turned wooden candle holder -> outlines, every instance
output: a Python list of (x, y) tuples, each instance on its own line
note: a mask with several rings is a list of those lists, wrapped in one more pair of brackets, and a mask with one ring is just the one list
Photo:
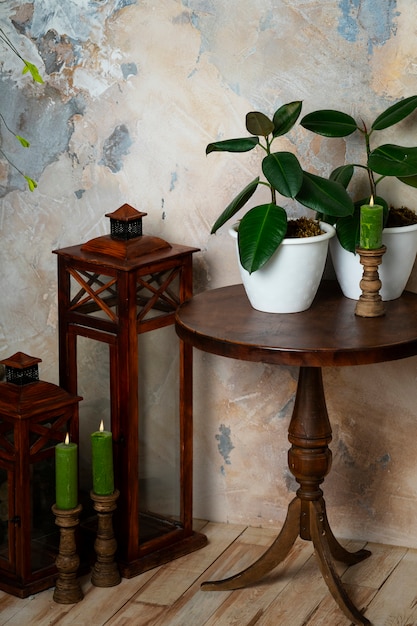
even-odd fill
[(380, 248), (372, 250), (357, 248), (357, 251), (360, 256), (360, 263), (364, 266), (363, 275), (360, 282), (360, 286), (362, 293), (356, 305), (355, 314), (362, 317), (377, 317), (385, 314), (385, 308), (379, 292), (382, 284), (379, 277), (378, 268), (382, 261), (382, 257), (386, 250), (385, 245)]
[(58, 603), (67, 604), (71, 604), (76, 603), (83, 599), (83, 593), (77, 576), (80, 560), (76, 550), (75, 529), (79, 522), (79, 516), (83, 506), (79, 505), (72, 509), (65, 510), (59, 509), (53, 504), (52, 511), (55, 516), (55, 522), (60, 528), (60, 535), (59, 552), (56, 559), (56, 565), (58, 572), (58, 576), (53, 596), (53, 600)]
[(94, 546), (97, 559), (93, 568), (91, 581), (94, 586), (101, 587), (110, 587), (120, 584), (121, 577), (116, 563), (114, 559), (117, 547), (117, 543), (114, 536), (112, 519), (113, 513), (117, 506), (116, 502), (120, 494), (119, 490), (116, 489), (113, 494), (107, 495), (98, 495), (93, 491), (89, 492), (98, 516), (97, 533)]

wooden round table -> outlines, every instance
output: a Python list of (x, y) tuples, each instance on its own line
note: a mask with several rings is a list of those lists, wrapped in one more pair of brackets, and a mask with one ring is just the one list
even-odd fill
[(257, 581), (281, 562), (288, 554), (297, 537), (312, 541), (322, 574), (333, 596), (346, 616), (356, 624), (363, 625), (370, 624), (369, 620), (356, 608), (348, 596), (334, 567), (334, 559), (353, 565), (371, 555), (368, 550), (349, 552), (335, 539), (328, 522), (321, 484), (331, 467), (331, 452), (328, 446), (332, 437), (322, 382), (322, 366), (348, 366), (381, 362), (409, 357), (417, 354), (417, 294), (406, 292), (399, 299), (385, 303), (386, 313), (383, 317), (364, 318), (354, 315), (356, 302), (343, 297), (336, 283), (325, 280), (310, 309), (302, 313), (284, 314), (262, 313), (252, 308), (241, 285), (234, 285), (201, 293), (179, 307), (176, 316), (176, 332), (182, 340), (203, 351), (237, 359), (300, 367), (295, 403), (288, 433), (289, 440), (292, 445), (288, 453), (289, 469), (300, 485), (295, 498), (289, 505), (286, 519), (280, 533), (266, 552), (248, 568), (224, 580), (203, 583), (202, 588), (206, 590), (220, 590), (240, 588)]

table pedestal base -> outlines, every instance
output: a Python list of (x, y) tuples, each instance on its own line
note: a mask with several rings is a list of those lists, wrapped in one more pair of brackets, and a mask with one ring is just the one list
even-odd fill
[(289, 505), (287, 516), (280, 534), (264, 554), (248, 568), (224, 580), (203, 582), (202, 590), (229, 590), (241, 588), (258, 581), (286, 558), (298, 536), (313, 543), (321, 572), (332, 595), (346, 616), (359, 626), (365, 626), (370, 624), (369, 620), (361, 614), (349, 598), (335, 569), (333, 559), (350, 565), (360, 562), (372, 554), (367, 550), (362, 550), (352, 553), (346, 550), (337, 540), (331, 530), (327, 517), (323, 493), (319, 486), (330, 469), (331, 463), (331, 452), (328, 446), (331, 440), (331, 429), (326, 407), (322, 381), (321, 368), (301, 367), (294, 410), (289, 429), (289, 441), (293, 444), (288, 454), (289, 468), (300, 485), (297, 495)]

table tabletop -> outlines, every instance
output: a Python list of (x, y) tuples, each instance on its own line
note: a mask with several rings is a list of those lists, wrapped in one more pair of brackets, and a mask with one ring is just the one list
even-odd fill
[(395, 360), (417, 355), (417, 294), (406, 292), (398, 299), (385, 303), (386, 312), (384, 316), (372, 318), (363, 318), (355, 315), (356, 301), (343, 297), (336, 281), (323, 281), (316, 297), (309, 309), (300, 313), (281, 314), (260, 312), (251, 307), (242, 285), (234, 285), (206, 291), (197, 295), (179, 307), (176, 316), (176, 331), (181, 338), (195, 347), (206, 352), (238, 359), (278, 364), (313, 367), (359, 365)]

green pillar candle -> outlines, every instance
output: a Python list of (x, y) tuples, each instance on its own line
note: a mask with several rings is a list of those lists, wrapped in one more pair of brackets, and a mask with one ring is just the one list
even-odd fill
[(91, 434), (92, 454), (93, 491), (98, 495), (111, 495), (114, 491), (113, 455), (112, 444), (112, 432), (104, 430), (103, 422), (101, 422), (99, 430)]
[(55, 448), (55, 468), (56, 490), (56, 508), (63, 510), (68, 510), (74, 508), (78, 505), (78, 448), (77, 444), (69, 442), (69, 437), (67, 433), (65, 442), (57, 444)]
[(362, 205), (360, 211), (360, 248), (370, 250), (382, 248), (383, 213), (383, 207), (380, 205), (373, 205), (373, 199), (371, 196), (370, 205)]

